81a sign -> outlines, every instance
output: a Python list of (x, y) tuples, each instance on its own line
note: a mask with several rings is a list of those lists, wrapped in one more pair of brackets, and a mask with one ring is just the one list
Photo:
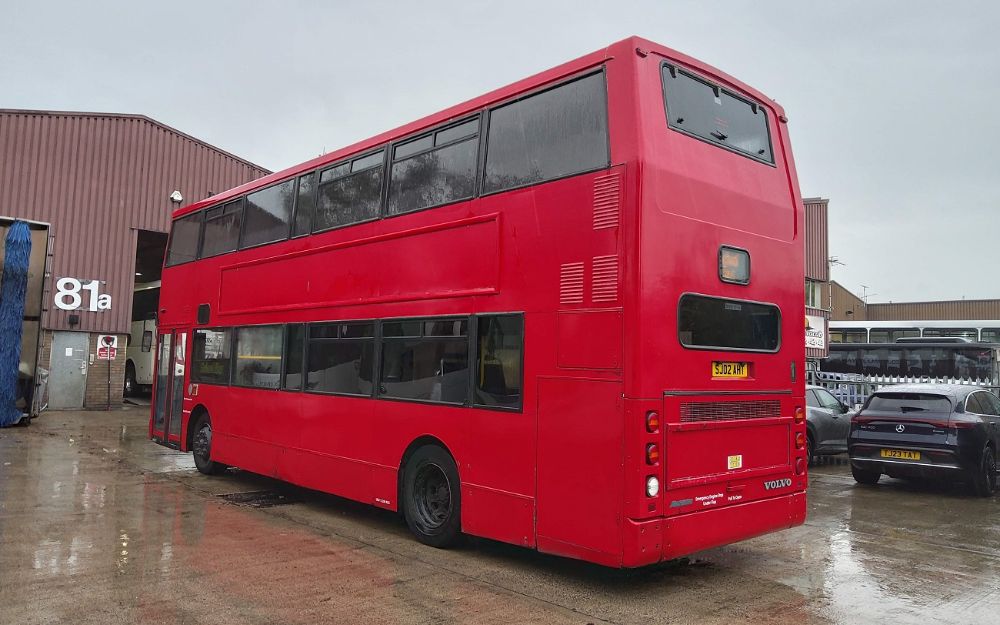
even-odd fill
[(86, 292), (88, 301), (85, 309), (94, 312), (110, 310), (112, 306), (112, 299), (110, 293), (99, 294), (99, 280), (93, 280), (82, 282), (77, 278), (65, 277), (59, 279), (56, 284), (57, 291), (54, 297), (54, 305), (61, 310), (78, 310), (82, 308), (84, 298), (82, 292)]

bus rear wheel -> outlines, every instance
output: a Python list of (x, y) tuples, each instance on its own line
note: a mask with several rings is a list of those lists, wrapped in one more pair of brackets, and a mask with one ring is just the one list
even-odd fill
[(444, 548), (455, 544), (460, 536), (460, 484), (456, 464), (447, 452), (439, 446), (429, 445), (417, 449), (406, 462), (403, 473), (402, 498), (402, 510), (409, 529), (420, 542), (438, 548)]
[(196, 467), (199, 472), (208, 475), (218, 474), (224, 471), (228, 466), (211, 459), (212, 435), (212, 428), (210, 420), (206, 414), (200, 417), (194, 427), (195, 427), (192, 439), (192, 449)]

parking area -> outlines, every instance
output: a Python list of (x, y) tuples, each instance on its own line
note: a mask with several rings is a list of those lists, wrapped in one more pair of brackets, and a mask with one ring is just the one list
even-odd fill
[(698, 554), (690, 559), (636, 571), (616, 571), (483, 540), (469, 540), (462, 548), (443, 552), (416, 543), (396, 515), (239, 471), (212, 478), (197, 474), (190, 458), (147, 441), (147, 409), (136, 407), (110, 412), (48, 412), (28, 427), (0, 430), (0, 623), (725, 623), (995, 623), (1000, 600), (1000, 495), (985, 500), (952, 488), (884, 479), (877, 487), (856, 486), (843, 456), (822, 459), (811, 471), (808, 520), (804, 526)]

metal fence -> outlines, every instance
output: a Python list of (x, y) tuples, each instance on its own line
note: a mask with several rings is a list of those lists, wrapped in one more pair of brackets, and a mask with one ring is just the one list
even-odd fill
[(977, 386), (997, 392), (1000, 388), (995, 380), (966, 378), (933, 378), (924, 376), (919, 378), (890, 376), (869, 376), (858, 374), (836, 373), (813, 370), (807, 370), (806, 375), (806, 383), (825, 388), (851, 409), (863, 403), (867, 397), (884, 386), (907, 383), (930, 383), (957, 384)]

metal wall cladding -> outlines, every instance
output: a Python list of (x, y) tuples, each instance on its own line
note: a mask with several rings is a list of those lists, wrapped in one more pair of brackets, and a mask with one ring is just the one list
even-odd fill
[(828, 200), (820, 198), (807, 198), (803, 200), (805, 211), (805, 274), (807, 278), (818, 281), (825, 282), (829, 280), (829, 267), (828, 260), (829, 256), (828, 239)]
[[(835, 281), (832, 284), (832, 320), (875, 321), (944, 320), (1000, 320), (1000, 299), (976, 300), (950, 300), (918, 302), (872, 303), (865, 305), (861, 299)], [(848, 315), (849, 310), (854, 314)]]
[(989, 300), (961, 300), (918, 302), (880, 303), (867, 305), (867, 320), (1000, 320), (1000, 299)]
[[(47, 287), (45, 328), (124, 333), (129, 331), (137, 230), (168, 232), (171, 212), (178, 207), (168, 199), (173, 190), (179, 190), (188, 204), (271, 173), (266, 170), (148, 118), (136, 115), (9, 110), (0, 109), (0, 215), (51, 223), (51, 275)], [(64, 277), (100, 281), (99, 294), (111, 294), (111, 310), (90, 312), (87, 291), (80, 311), (64, 311), (53, 306), (57, 280)], [(79, 314), (80, 323), (70, 328), (68, 315)]]
[(836, 281), (832, 281), (830, 290), (832, 297), (830, 307), (832, 315), (831, 319), (835, 320), (862, 321), (867, 319), (867, 311), (863, 300), (852, 293)]

